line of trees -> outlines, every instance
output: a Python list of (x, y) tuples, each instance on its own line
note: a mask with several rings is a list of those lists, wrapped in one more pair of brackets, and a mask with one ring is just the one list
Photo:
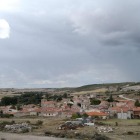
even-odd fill
[(1, 99), (0, 106), (14, 105), (21, 104), (26, 104), (24, 105), (31, 104), (40, 104), (41, 100), (42, 98), (43, 100), (43, 93), (33, 92), (24, 92), (26, 93), (19, 95), (21, 96), (8, 97), (4, 97)]
[(53, 100), (57, 100), (58, 103), (60, 101), (64, 98), (68, 98), (68, 97), (67, 93), (65, 93), (62, 95), (55, 95), (57, 94), (53, 95), (48, 93), (45, 94), (47, 95), (45, 95), (47, 100), (49, 101)]

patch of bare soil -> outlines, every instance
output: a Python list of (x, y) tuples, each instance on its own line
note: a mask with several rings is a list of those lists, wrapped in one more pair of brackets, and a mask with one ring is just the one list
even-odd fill
[(59, 138), (49, 137), (43, 136), (39, 136), (25, 135), (18, 134), (6, 133), (0, 132), (0, 139), (3, 138), (6, 140), (67, 140), (65, 139)]

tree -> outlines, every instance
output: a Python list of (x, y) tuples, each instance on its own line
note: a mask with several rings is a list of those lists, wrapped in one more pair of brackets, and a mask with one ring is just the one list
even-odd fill
[(57, 98), (57, 102), (58, 102), (62, 100), (62, 96), (61, 95)]
[(93, 98), (90, 99), (91, 105), (98, 105), (102, 102), (100, 100)]
[(17, 105), (17, 110), (21, 110), (21, 109), (20, 105)]
[(43, 98), (42, 95), (43, 97), (43, 93), (39, 92), (41, 93), (36, 92), (32, 93), (34, 92), (24, 92), (26, 93), (19, 95), (21, 96), (16, 97), (18, 96), (12, 97), (3, 97), (1, 100), (0, 105), (3, 106), (11, 105), (24, 104), (33, 104), (31, 103), (35, 104), (39, 104), (40, 103), (42, 98)]
[(104, 93), (108, 96), (110, 92), (108, 90)]
[(100, 117), (98, 115), (94, 115), (96, 116), (94, 117), (98, 119)]
[(85, 113), (83, 114), (84, 118), (87, 118), (88, 116), (89, 115)]
[(114, 117), (117, 118), (117, 114), (115, 112)]
[(63, 98), (67, 98), (67, 93), (64, 93), (63, 96)]
[(9, 108), (12, 109), (16, 109), (15, 105), (13, 105)]
[(109, 100), (108, 98), (108, 102), (113, 102), (114, 100), (112, 96), (112, 95), (111, 93)]
[(74, 104), (69, 103), (66, 104), (71, 108), (71, 106)]
[(138, 98), (135, 103), (136, 108), (137, 107), (140, 107), (140, 102), (139, 104)]
[(78, 111), (77, 114), (80, 119), (81, 117), (81, 115)]
[(3, 111), (1, 109), (0, 111), (0, 116), (4, 115), (3, 114)]

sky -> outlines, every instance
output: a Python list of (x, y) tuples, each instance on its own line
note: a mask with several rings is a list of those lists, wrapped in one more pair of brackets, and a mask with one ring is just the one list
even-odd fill
[(90, 84), (124, 82), (136, 82), (140, 81), (140, 15), (139, 17), (140, 9), (140, 0), (69, 0), (0, 0), (0, 88), (52, 88), (71, 87), (75, 87)]

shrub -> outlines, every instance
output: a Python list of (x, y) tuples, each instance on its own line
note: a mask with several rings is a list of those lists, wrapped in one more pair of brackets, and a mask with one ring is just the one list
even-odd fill
[(117, 118), (117, 113), (116, 114), (115, 112), (114, 117)]
[(95, 122), (96, 125), (107, 125), (105, 123), (101, 122)]
[(97, 140), (109, 140), (106, 136), (102, 135), (100, 136), (98, 136), (94, 139)]
[(43, 121), (39, 120), (35, 123), (38, 125), (42, 125), (43, 123)]
[(3, 114), (2, 118), (10, 118), (10, 114)]
[(13, 120), (10, 122), (13, 124), (16, 122)]
[(51, 131), (46, 131), (43, 133), (47, 136), (49, 136), (53, 134)]
[(95, 118), (99, 118), (99, 116), (97, 115), (95, 115)]
[(77, 113), (76, 113), (77, 114), (72, 114), (71, 120), (72, 119), (80, 118), (79, 117)]
[(88, 114), (84, 113), (83, 116), (85, 118), (89, 117), (88, 116)]
[(7, 140), (5, 138), (1, 138), (1, 140)]
[(9, 124), (11, 122), (5, 121), (3, 121), (3, 124)]
[(23, 133), (28, 133), (29, 131), (29, 129), (27, 128), (25, 129), (24, 129), (20, 132)]
[(56, 137), (60, 137), (58, 136), (62, 133), (57, 132), (59, 133), (54, 133), (52, 134)]
[(94, 137), (95, 139), (96, 140), (109, 140), (111, 139), (107, 137), (107, 136), (99, 134), (96, 132)]
[(130, 131), (126, 134), (130, 135), (134, 135), (134, 132), (130, 132)]
[(27, 121), (25, 122), (29, 124), (30, 122), (31, 121)]

